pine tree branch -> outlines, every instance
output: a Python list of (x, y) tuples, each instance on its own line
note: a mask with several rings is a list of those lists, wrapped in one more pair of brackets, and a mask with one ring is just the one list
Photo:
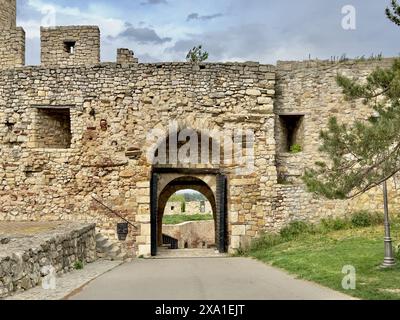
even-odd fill
[(346, 197), (346, 199), (350, 200), (355, 198), (361, 195), (378, 186), (384, 182), (388, 180), (394, 176), (399, 172), (400, 172), (400, 168), (397, 168), (397, 169), (393, 171), (388, 175), (381, 179), (376, 182), (373, 183), (362, 189), (356, 193), (352, 195)]
[(386, 9), (386, 14), (389, 20), (390, 20), (397, 25), (399, 25), (400, 27), (400, 6), (397, 2), (396, 0), (392, 0), (391, 4), (392, 8), (393, 9), (387, 8)]

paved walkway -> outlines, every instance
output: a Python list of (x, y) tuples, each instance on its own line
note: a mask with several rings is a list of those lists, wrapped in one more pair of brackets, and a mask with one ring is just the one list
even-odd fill
[(6, 300), (61, 300), (69, 295), (74, 293), (75, 290), (83, 286), (92, 280), (123, 263), (119, 261), (113, 261), (99, 260), (93, 263), (85, 265), (84, 270), (76, 270), (57, 278), (56, 281), (56, 289), (52, 290), (46, 290), (39, 286), (34, 288), (7, 298)]
[(180, 249), (172, 250), (164, 248), (159, 248), (158, 251), (157, 256), (152, 259), (160, 259), (183, 258), (217, 258), (226, 257), (229, 255), (225, 254), (222, 254), (217, 251), (214, 249)]
[(170, 259), (150, 260), (138, 259), (120, 266), (94, 280), (70, 299), (77, 300), (96, 300), (100, 299), (113, 300), (231, 300), (302, 300), (306, 299), (315, 300), (347, 300), (352, 298), (345, 295), (309, 282), (296, 279), (286, 273), (254, 260), (245, 258), (188, 258), (186, 259)]

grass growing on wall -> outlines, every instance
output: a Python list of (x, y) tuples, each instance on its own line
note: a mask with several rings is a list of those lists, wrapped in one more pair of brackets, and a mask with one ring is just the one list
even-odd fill
[(185, 222), (194, 221), (206, 221), (213, 220), (213, 216), (211, 215), (207, 215), (197, 214), (195, 215), (165, 215), (163, 219), (163, 224), (171, 225), (178, 224)]
[[(386, 270), (378, 267), (383, 262), (384, 252), (383, 240), (384, 232), (381, 215), (364, 213), (359, 213), (348, 219), (333, 219), (325, 220), (319, 225), (314, 225), (303, 223), (295, 223), (290, 225), (277, 235), (267, 234), (254, 242), (252, 246), (244, 255), (250, 256), (272, 265), (286, 270), (300, 278), (316, 282), (333, 289), (361, 299), (400, 299), (400, 254), (397, 249), (398, 264), (395, 268)], [(341, 271), (345, 265), (355, 266), (356, 272), (356, 290), (345, 290), (342, 286), (342, 281), (345, 275)], [(400, 218), (395, 218), (392, 223), (392, 234), (395, 248), (399, 246), (400, 238)]]

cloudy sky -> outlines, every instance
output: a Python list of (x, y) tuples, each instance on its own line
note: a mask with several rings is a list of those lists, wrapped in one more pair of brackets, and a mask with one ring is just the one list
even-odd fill
[[(400, 29), (385, 18), (384, 9), (389, 4), (389, 0), (218, 0), (85, 0), (18, 0), (18, 25), (24, 27), (27, 35), (27, 64), (38, 64), (40, 57), (40, 25), (99, 25), (102, 33), (102, 61), (115, 61), (117, 48), (131, 48), (142, 62), (169, 61), (184, 61), (186, 54), (191, 47), (201, 43), (210, 54), (210, 61), (257, 61), (274, 64), (278, 60), (301, 60), (311, 58), (327, 59), (344, 54), (350, 57), (382, 53), (386, 57), (400, 55)], [(345, 30), (342, 26), (343, 15), (342, 8), (346, 5), (352, 5), (356, 10), (356, 30)]]

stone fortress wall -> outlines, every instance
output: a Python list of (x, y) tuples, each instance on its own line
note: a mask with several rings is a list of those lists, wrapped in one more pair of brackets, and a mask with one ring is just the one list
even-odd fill
[(179, 215), (183, 214), (182, 209), (182, 204), (183, 203), (179, 202), (169, 201), (171, 202), (167, 202), (164, 212), (164, 215)]
[(185, 212), (182, 211), (182, 206), (181, 202), (176, 202), (170, 201), (172, 202), (167, 202), (167, 204), (164, 213), (166, 215), (181, 215), (179, 214), (187, 215), (210, 214), (214, 213), (213, 212), (212, 207), (209, 201), (204, 201), (203, 203), (200, 201), (189, 201), (185, 203)]
[(197, 201), (188, 201), (190, 202), (186, 202), (186, 214), (191, 215), (199, 215), (197, 214), (205, 215), (209, 215), (213, 213), (212, 207), (209, 201), (203, 201), (205, 202)]
[[(160, 64), (137, 64), (124, 67), (117, 64), (102, 64), (77, 68), (58, 68), (28, 67), (0, 72), (0, 122), (2, 126), (0, 133), (0, 200), (2, 204), (0, 211), (0, 220), (55, 220), (59, 219), (96, 221), (101, 229), (115, 237), (116, 219), (93, 201), (91, 196), (94, 192), (106, 203), (140, 226), (138, 230), (132, 230), (127, 245), (146, 245), (149, 240), (150, 181), (151, 167), (146, 158), (146, 134), (156, 126), (168, 127), (172, 118), (192, 128), (235, 128), (241, 120), (244, 127), (254, 130), (260, 142), (256, 147), (256, 173), (248, 178), (230, 174), (230, 223), (241, 226), (236, 236), (240, 239), (247, 231), (255, 235), (265, 224), (265, 212), (271, 212), (270, 194), (277, 179), (274, 167), (274, 145), (265, 144), (273, 141), (274, 116), (271, 95), (274, 85), (273, 76), (272, 67), (255, 64), (207, 64), (203, 70), (186, 63), (164, 63)], [(50, 135), (58, 122), (65, 118), (65, 109), (69, 111), (71, 137), (69, 146)], [(48, 127), (36, 117), (44, 110), (51, 110), (55, 120)], [(135, 146), (141, 146), (141, 154), (137, 157), (130, 158), (129, 151)], [(45, 134), (49, 134), (47, 148), (43, 148)], [(106, 131), (101, 128), (102, 119), (107, 121)]]
[[(284, 223), (291, 220), (312, 220), (316, 221), (326, 216), (343, 215), (350, 212), (361, 210), (382, 211), (383, 202), (381, 189), (377, 188), (351, 201), (335, 201), (319, 199), (308, 193), (301, 182), (301, 177), (306, 167), (311, 167), (318, 161), (327, 161), (323, 154), (319, 152), (321, 141), (319, 137), (321, 130), (327, 127), (328, 119), (334, 115), (340, 123), (350, 124), (356, 120), (364, 120), (370, 117), (373, 111), (360, 100), (351, 102), (345, 101), (341, 88), (336, 83), (336, 74), (341, 74), (363, 81), (374, 70), (379, 67), (384, 68), (390, 67), (394, 59), (383, 59), (384, 60), (359, 61), (355, 60), (338, 63), (333, 63), (328, 61), (278, 62), (276, 70), (277, 79), (275, 103), (276, 123), (275, 137), (277, 144), (277, 161), (278, 181), (275, 205), (276, 216)], [(287, 140), (285, 134), (285, 122), (300, 118), (295, 134), (302, 147), (302, 153), (290, 153), (285, 145)], [(394, 183), (389, 183), (392, 210), (400, 211), (400, 205), (397, 191)]]
[[(337, 72), (362, 79), (377, 66), (390, 66), (391, 60), (337, 63), (308, 61), (304, 62), (278, 62), (277, 66), (254, 63), (206, 63), (199, 65), (184, 63), (164, 63), (140, 64), (128, 49), (118, 50), (118, 63), (99, 63), (99, 32), (97, 27), (58, 27), (49, 29), (42, 28), (42, 66), (21, 66), (21, 60), (8, 60), (7, 52), (0, 51), (0, 220), (74, 220), (96, 222), (99, 229), (115, 240), (117, 218), (92, 199), (93, 194), (138, 226), (130, 229), (128, 240), (123, 244), (139, 255), (148, 255), (150, 248), (150, 182), (152, 167), (146, 156), (149, 147), (146, 143), (147, 133), (154, 128), (167, 128), (172, 120), (176, 120), (182, 128), (190, 128), (200, 131), (207, 129), (252, 129), (255, 134), (255, 172), (246, 176), (236, 174), (234, 166), (220, 166), (228, 177), (229, 246), (232, 251), (248, 244), (250, 240), (264, 231), (277, 231), (291, 220), (302, 219), (315, 221), (323, 217), (340, 214), (361, 208), (380, 209), (382, 201), (380, 189), (352, 201), (326, 201), (318, 199), (306, 192), (299, 178), (305, 166), (311, 165), (318, 159), (319, 131), (326, 127), (329, 117), (333, 115), (347, 122), (368, 117), (371, 111), (359, 102), (351, 103), (345, 102), (340, 89), (335, 82)], [(292, 143), (301, 145), (303, 151), (295, 155), (288, 152)], [(11, 36), (18, 28), (8, 30), (4, 33)]]

